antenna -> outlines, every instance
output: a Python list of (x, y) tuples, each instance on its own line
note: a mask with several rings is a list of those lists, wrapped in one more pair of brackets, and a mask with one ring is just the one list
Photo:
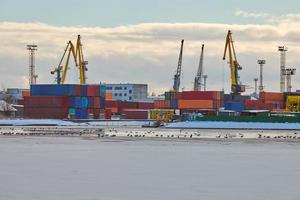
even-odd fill
[(37, 80), (37, 76), (38, 77), (35, 72), (35, 51), (37, 51), (37, 45), (33, 44), (29, 45), (27, 45), (27, 49), (29, 52), (29, 86), (33, 84), (36, 84)]

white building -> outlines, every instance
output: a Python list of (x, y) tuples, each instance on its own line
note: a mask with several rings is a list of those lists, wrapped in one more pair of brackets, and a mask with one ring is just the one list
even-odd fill
[(106, 86), (106, 91), (110, 93), (112, 93), (112, 98), (113, 100), (132, 101), (142, 101), (147, 99), (148, 89), (148, 85), (146, 84), (132, 84), (128, 83), (126, 84), (105, 84)]

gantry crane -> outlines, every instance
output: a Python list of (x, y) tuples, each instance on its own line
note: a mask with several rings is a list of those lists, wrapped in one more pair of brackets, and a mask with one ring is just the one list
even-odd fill
[(176, 93), (177, 92), (179, 91), (180, 84), (181, 72), (182, 60), (183, 48), (184, 40), (181, 40), (181, 46), (179, 55), (178, 64), (177, 68), (176, 73), (174, 76), (174, 80), (173, 89)]
[(227, 51), (228, 49), (229, 59), (229, 63), (231, 79), (231, 90), (232, 94), (238, 95), (245, 91), (245, 85), (242, 85), (239, 79), (238, 70), (241, 70), (242, 68), (238, 62), (237, 60), (235, 51), (232, 38), (232, 34), (230, 30), (229, 30), (227, 35), (226, 40), (223, 58), (223, 60), (225, 60)]
[[(68, 42), (63, 54), (63, 55), (58, 65), (55, 69), (51, 71), (51, 74), (56, 74), (56, 83), (59, 84), (64, 84), (66, 77), (68, 69), (69, 61), (71, 56), (71, 54), (74, 59), (75, 64), (79, 69), (80, 80), (80, 84), (85, 84), (86, 82), (86, 77), (85, 73), (87, 70), (87, 61), (84, 60), (82, 49), (81, 39), (80, 35), (78, 35), (76, 45), (76, 49), (74, 46), (72, 42), (70, 41)], [(67, 52), (68, 52), (66, 60), (64, 65), (62, 65), (63, 62), (65, 58)]]
[(198, 69), (197, 73), (194, 80), (194, 91), (201, 91), (201, 86), (205, 84), (202, 83), (203, 73), (203, 58), (204, 48), (204, 44), (202, 44), (201, 52), (200, 57)]

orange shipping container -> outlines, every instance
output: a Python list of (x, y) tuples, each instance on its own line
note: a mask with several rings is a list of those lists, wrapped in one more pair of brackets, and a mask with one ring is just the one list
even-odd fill
[(261, 92), (259, 95), (260, 99), (266, 101), (284, 101), (284, 95), (283, 93), (275, 92)]
[(178, 100), (178, 108), (181, 109), (212, 109), (214, 108), (214, 104), (212, 100)]
[(29, 90), (27, 91), (22, 91), (22, 95), (23, 97), (27, 97), (30, 96), (30, 91)]
[(105, 93), (105, 99), (108, 100), (112, 100), (112, 93)]

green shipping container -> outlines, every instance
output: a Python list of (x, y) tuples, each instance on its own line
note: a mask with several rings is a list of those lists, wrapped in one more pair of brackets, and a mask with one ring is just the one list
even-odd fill
[(68, 113), (70, 115), (75, 115), (76, 113), (76, 112), (74, 108), (69, 108)]
[(165, 100), (171, 100), (171, 92), (165, 92)]

